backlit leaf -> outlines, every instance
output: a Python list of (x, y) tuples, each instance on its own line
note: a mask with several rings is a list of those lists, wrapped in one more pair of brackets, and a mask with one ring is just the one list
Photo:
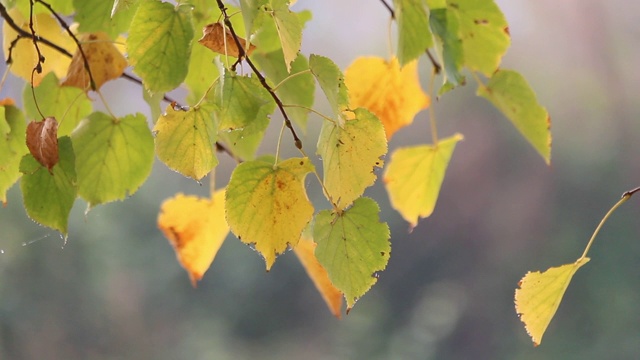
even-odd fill
[(73, 0), (76, 11), (76, 15), (74, 19), (79, 25), (78, 31), (86, 33), (101, 32), (106, 32), (110, 38), (115, 38), (119, 34), (126, 32), (131, 22), (137, 7), (137, 2), (130, 0), (117, 0), (113, 1), (97, 0)]
[(138, 0), (114, 0), (113, 6), (112, 7), (110, 16), (112, 18), (117, 14), (120, 12), (125, 11), (130, 9), (137, 4)]
[(327, 271), (332, 283), (344, 293), (347, 304), (347, 311), (353, 307), (356, 301), (370, 289), (377, 281), (377, 272), (384, 270), (389, 259), (391, 249), (389, 228), (387, 224), (379, 221), (379, 208), (376, 202), (369, 198), (359, 198), (354, 203), (352, 207), (340, 213), (336, 213), (329, 210), (322, 211), (316, 216), (313, 236), (317, 246), (315, 253), (319, 262)]
[(165, 200), (161, 206), (160, 213), (158, 217), (158, 225), (176, 252), (177, 259), (189, 275), (192, 284), (195, 288), (210, 266), (229, 231), (227, 223), (226, 225), (224, 207), (225, 192), (223, 188), (215, 192), (212, 199), (207, 199), (179, 194), (172, 198)]
[(69, 137), (62, 137), (58, 139), (60, 160), (50, 173), (46, 167), (39, 164), (31, 154), (24, 155), (20, 164), (20, 171), (24, 174), (21, 180), (20, 185), (23, 197), (23, 202), (27, 213), (30, 218), (39, 223), (59, 231), (67, 235), (68, 218), (76, 196), (76, 186), (75, 159), (71, 141)]
[(41, 165), (46, 167), (51, 173), (53, 167), (59, 162), (58, 135), (58, 123), (54, 117), (48, 117), (39, 122), (33, 121), (27, 125), (26, 134), (26, 144), (31, 154)]
[(244, 76), (240, 76), (230, 72), (225, 72), (224, 79), (216, 89), (214, 96), (214, 102), (219, 110), (216, 114), (219, 130), (232, 130), (241, 129), (249, 125), (254, 122), (266, 119), (275, 110), (275, 103), (270, 95), (255, 77)]
[(441, 94), (454, 87), (465, 83), (465, 78), (460, 72), (464, 64), (463, 44), (459, 34), (459, 20), (457, 14), (452, 11), (451, 8), (436, 8), (430, 10), (430, 24), (433, 32), (438, 39), (442, 48), (442, 54), (444, 70), (443, 80), (444, 84), (440, 91)]
[(279, 162), (275, 167), (272, 161), (255, 160), (243, 162), (236, 167), (233, 172), (227, 188), (226, 199), (226, 217), (231, 230), (242, 242), (253, 245), (265, 260), (267, 271), (271, 268), (277, 256), (286, 250), (288, 246), (295, 247), (305, 227), (312, 218), (314, 209), (307, 196), (304, 186), (304, 177), (315, 169), (308, 158), (292, 158)]
[(401, 68), (397, 58), (393, 58), (389, 61), (376, 57), (359, 57), (345, 70), (345, 83), (349, 90), (349, 104), (351, 108), (364, 107), (376, 115), (384, 125), (387, 139), (391, 138), (396, 131), (405, 126), (410, 125), (418, 112), (429, 107), (430, 99), (428, 95), (424, 93), (420, 85), (417, 69), (417, 61), (413, 61)]
[(146, 119), (142, 114), (130, 115), (117, 119), (97, 111), (81, 122), (77, 129), (72, 134), (72, 139), (76, 155), (76, 167), (78, 186), (78, 194), (88, 202), (90, 207), (102, 203), (123, 199), (127, 196), (134, 194), (150, 174), (154, 156), (153, 138), (147, 124)]
[[(54, 74), (49, 74), (42, 80), (41, 85), (34, 89), (39, 108), (45, 116), (54, 117), (59, 121), (58, 136), (64, 136), (69, 135), (82, 119), (90, 114), (92, 110), (92, 104), (88, 97), (82, 90), (75, 87), (70, 87), (60, 86), (57, 79)], [(29, 86), (26, 86), (23, 95), (24, 107), (28, 118), (35, 119), (42, 119), (34, 102), (34, 97)]]
[(539, 104), (535, 94), (526, 80), (521, 74), (510, 70), (500, 70), (494, 73), (486, 86), (480, 85), (477, 92), (479, 96), (486, 98), (504, 114), (543, 157), (548, 164), (550, 163), (551, 151), (550, 117), (546, 109)]
[(398, 26), (398, 57), (401, 65), (403, 66), (418, 58), (422, 54), (431, 46), (433, 42), (429, 27), (429, 23), (425, 4), (424, 0), (394, 0), (394, 6), (395, 16)]
[(180, 85), (187, 75), (192, 40), (195, 35), (191, 21), (191, 7), (186, 5), (176, 6), (168, 3), (152, 0), (144, 0), (140, 4), (134, 16), (129, 29), (129, 36), (127, 40), (127, 45), (130, 64), (134, 66), (134, 70), (142, 79), (146, 88), (152, 92), (165, 92), (173, 89)]
[(303, 22), (299, 19), (297, 14), (289, 10), (289, 0), (270, 0), (271, 9), (268, 13), (272, 16), (278, 33), (284, 56), (285, 64), (288, 72), (290, 69), (290, 64), (295, 60), (300, 49), (302, 38), (302, 30)]
[(189, 63), (188, 73), (183, 83), (189, 88), (190, 92), (187, 98), (187, 103), (197, 103), (205, 94), (209, 88), (219, 76), (219, 71), (213, 60), (216, 55), (204, 47), (197, 43), (194, 42)]
[(156, 151), (157, 157), (170, 168), (188, 177), (199, 180), (208, 174), (218, 163), (215, 151), (216, 133), (213, 121), (213, 107), (209, 104), (205, 104), (198, 107), (194, 107), (186, 111), (180, 109), (176, 110), (170, 104), (166, 109), (165, 113), (159, 119), (154, 127)]
[(543, 272), (529, 272), (521, 279), (515, 292), (515, 306), (516, 310), (535, 346), (541, 343), (542, 337), (558, 308), (565, 292), (573, 276), (579, 268), (588, 262), (590, 258), (580, 258), (574, 263), (550, 268)]
[(312, 54), (309, 59), (309, 67), (312, 73), (316, 78), (320, 86), (328, 100), (333, 110), (336, 117), (342, 116), (342, 112), (348, 108), (349, 104), (349, 96), (344, 76), (336, 64), (328, 58), (318, 55)]
[(0, 147), (0, 202), (6, 204), (6, 192), (20, 177), (19, 164), (24, 154), (28, 153), (25, 140), (26, 124), (24, 116), (20, 110), (12, 105), (7, 104), (0, 107)]
[[(231, 56), (238, 58), (240, 55), (239, 49), (233, 36), (229, 29), (223, 26), (219, 21), (208, 25), (204, 27), (202, 37), (197, 41), (202, 45), (216, 53)], [(246, 40), (238, 36), (238, 39), (247, 56), (251, 54), (255, 48), (255, 46), (251, 44), (246, 49)]]
[(84, 34), (80, 39), (85, 57), (77, 50), (73, 57), (67, 73), (67, 77), (62, 84), (68, 86), (74, 86), (86, 91), (91, 90), (90, 78), (85, 68), (84, 59), (88, 63), (97, 90), (107, 81), (119, 78), (128, 64), (121, 52), (114, 45), (107, 34), (103, 32), (98, 33)]
[(398, 211), (414, 228), (417, 224), (419, 219), (430, 216), (435, 207), (448, 164), (457, 143), (464, 138), (459, 133), (452, 137), (440, 140), (437, 146), (429, 145), (423, 145), (400, 148), (393, 152), (384, 175), (384, 182), (388, 191), (392, 207)]
[(327, 272), (318, 261), (314, 253), (315, 249), (317, 245), (311, 240), (303, 236), (293, 250), (303, 266), (327, 305), (332, 314), (338, 318), (341, 318), (341, 312), (343, 293), (332, 284)]
[(377, 117), (365, 109), (359, 108), (354, 111), (355, 118), (344, 122), (344, 127), (329, 121), (323, 123), (317, 146), (317, 152), (323, 159), (323, 183), (331, 199), (338, 208), (343, 209), (350, 205), (354, 200), (362, 195), (365, 189), (373, 184), (376, 178), (375, 170), (382, 167), (384, 162), (381, 158), (387, 151), (387, 144), (383, 126)]

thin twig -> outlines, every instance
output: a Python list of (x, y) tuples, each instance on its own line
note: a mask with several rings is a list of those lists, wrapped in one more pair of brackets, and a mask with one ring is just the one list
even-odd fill
[(385, 0), (381, 0), (381, 1), (385, 8), (386, 7), (389, 12), (390, 12), (392, 20), (393, 19), (395, 19), (395, 13), (393, 9)]
[[(31, 31), (31, 37), (38, 56), (38, 61), (34, 69), (38, 74), (42, 74), (42, 65), (45, 61), (45, 57), (41, 53), (38, 43), (37, 39), (39, 38), (35, 31), (33, 24), (33, 14), (34, 0), (30, 0), (30, 10), (29, 23), (29, 27)], [(32, 86), (33, 88), (33, 83)]]
[(429, 49), (426, 49), (425, 51), (428, 57), (432, 64), (434, 73), (436, 74), (440, 74), (442, 67), (436, 60), (430, 52)]

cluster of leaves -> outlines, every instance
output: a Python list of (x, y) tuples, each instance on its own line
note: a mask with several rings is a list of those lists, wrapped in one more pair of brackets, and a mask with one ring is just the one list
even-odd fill
[[(176, 172), (199, 181), (215, 169), (220, 151), (238, 161), (225, 189), (212, 189), (210, 198), (179, 194), (163, 203), (157, 223), (174, 247), (194, 285), (203, 276), (229, 231), (244, 243), (251, 244), (265, 259), (267, 271), (287, 248), (292, 247), (334, 314), (339, 317), (344, 296), (348, 309), (377, 282), (377, 273), (385, 269), (391, 250), (389, 226), (380, 220), (378, 203), (362, 194), (374, 183), (388, 153), (388, 142), (397, 130), (412, 123), (416, 113), (429, 107), (432, 98), (420, 88), (418, 66), (432, 66), (434, 79), (442, 73), (438, 96), (466, 83), (465, 73), (476, 80), (479, 94), (499, 108), (548, 163), (550, 159), (549, 116), (521, 74), (499, 67), (510, 42), (507, 22), (494, 0), (394, 0), (393, 7), (382, 1), (398, 26), (396, 55), (388, 58), (360, 57), (343, 72), (332, 60), (319, 54), (300, 54), (304, 24), (312, 18), (308, 11), (292, 11), (293, 0), (241, 0), (238, 8), (218, 0), (178, 0), (177, 4), (156, 0), (3, 0), (0, 11), (4, 21), (4, 53), (11, 72), (27, 81), (23, 97), (24, 109), (17, 109), (9, 99), (0, 105), (0, 198), (5, 201), (6, 190), (19, 180), (25, 207), (31, 219), (66, 234), (69, 212), (78, 196), (93, 206), (123, 199), (136, 192), (150, 174), (154, 156)], [(413, 226), (433, 212), (450, 158), (462, 134), (439, 139), (431, 113), (432, 142), (397, 148), (390, 154), (383, 177), (392, 205)], [(104, 102), (100, 89), (105, 82), (122, 77), (139, 82), (154, 115), (151, 120), (140, 114), (121, 116), (95, 111), (90, 92)], [(323, 124), (314, 150), (323, 160), (321, 173), (311, 162), (297, 133), (305, 131), (311, 113)], [(282, 132), (273, 154), (256, 154), (276, 110), (282, 117)], [(328, 210), (317, 211), (307, 196), (306, 175), (316, 178), (326, 198)], [(313, 108), (315, 88), (318, 84), (331, 106), (331, 114), (322, 114)], [(184, 105), (173, 101), (164, 94), (180, 86), (188, 91)], [(290, 143), (300, 151), (300, 157), (281, 159), (279, 148)], [(27, 131), (25, 118), (36, 121)], [(169, 103), (162, 113), (160, 106), (163, 99)], [(66, 24), (63, 18), (73, 18), (74, 24)], [(204, 36), (195, 41), (201, 28)]]

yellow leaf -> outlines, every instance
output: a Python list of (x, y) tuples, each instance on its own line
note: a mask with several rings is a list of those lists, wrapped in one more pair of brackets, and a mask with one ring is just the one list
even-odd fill
[(210, 266), (229, 231), (224, 215), (225, 195), (225, 189), (215, 191), (212, 199), (207, 199), (179, 194), (165, 201), (162, 205), (158, 220), (158, 225), (175, 250), (178, 260), (188, 273), (194, 288)]
[(420, 85), (417, 69), (417, 61), (413, 61), (401, 68), (398, 61), (395, 57), (390, 61), (377, 57), (359, 57), (345, 70), (345, 83), (349, 91), (350, 108), (365, 107), (380, 118), (385, 128), (387, 139), (390, 139), (397, 130), (412, 123), (416, 114), (430, 105), (430, 97), (424, 93)]
[[(14, 46), (11, 53), (13, 62), (10, 69), (13, 73), (29, 82), (31, 81), (31, 74), (38, 61), (37, 53), (34, 46), (33, 41), (29, 38), (21, 38)], [(34, 26), (36, 33), (46, 37), (50, 41), (62, 47), (72, 54), (75, 49), (75, 44), (65, 30), (61, 28), (55, 19), (46, 13), (41, 13), (34, 16)], [(62, 54), (56, 50), (40, 42), (39, 47), (42, 54), (46, 60), (42, 63), (42, 73), (34, 72), (33, 85), (37, 86), (45, 75), (53, 71), (59, 79), (64, 77), (71, 61), (68, 57)], [(3, 48), (6, 59), (12, 42), (17, 38), (18, 34), (5, 22), (3, 28)], [(15, 8), (9, 11), (9, 13), (19, 27), (30, 33), (29, 21)]]
[(538, 346), (541, 342), (544, 333), (557, 310), (564, 294), (573, 276), (578, 269), (589, 261), (589, 258), (584, 257), (579, 259), (574, 263), (550, 268), (543, 272), (529, 272), (519, 281), (519, 288), (515, 292), (515, 308), (529, 335), (531, 336), (534, 346)]
[(336, 288), (332, 283), (325, 268), (319, 263), (314, 253), (315, 249), (317, 245), (311, 240), (304, 237), (303, 235), (298, 244), (294, 249), (295, 253), (327, 305), (332, 314), (338, 318), (341, 318), (342, 299), (343, 295), (341, 291)]
[[(95, 83), (96, 89), (98, 89), (107, 81), (119, 78), (127, 66), (127, 62), (123, 55), (112, 42), (109, 36), (103, 32), (99, 32), (84, 35), (79, 39), (85, 56)], [(66, 86), (74, 86), (86, 91), (90, 90), (90, 79), (84, 65), (84, 60), (79, 50), (74, 54), (67, 73), (67, 77), (63, 83)]]

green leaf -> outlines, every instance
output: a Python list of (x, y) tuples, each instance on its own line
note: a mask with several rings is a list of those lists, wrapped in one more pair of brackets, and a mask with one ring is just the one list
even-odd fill
[(374, 171), (383, 166), (384, 161), (380, 158), (387, 153), (387, 141), (383, 125), (377, 117), (364, 108), (355, 109), (355, 119), (347, 120), (342, 127), (335, 123), (328, 121), (324, 122), (318, 141), (317, 152), (323, 159), (323, 182), (330, 199), (339, 209), (343, 209), (350, 205), (354, 200), (362, 195), (365, 189), (373, 184), (376, 178)]
[(153, 138), (146, 122), (146, 118), (142, 114), (130, 115), (121, 118), (115, 119), (104, 113), (97, 112), (90, 115), (88, 119), (83, 120), (77, 129), (72, 135), (73, 144), (76, 155), (76, 167), (78, 182), (78, 194), (88, 202), (90, 207), (102, 203), (123, 199), (127, 196), (134, 194), (150, 174), (154, 157), (154, 151)]
[(144, 0), (140, 4), (132, 20), (127, 41), (127, 45), (130, 64), (134, 67), (134, 71), (142, 78), (146, 88), (153, 92), (165, 92), (173, 89), (182, 83), (187, 74), (192, 41), (194, 36), (190, 6), (175, 6), (171, 4), (153, 0)]
[(245, 26), (245, 33), (251, 35), (261, 28), (260, 27), (264, 20), (265, 14), (264, 10), (267, 4), (268, 6), (269, 0), (240, 0), (240, 7)]
[[(58, 136), (62, 136), (69, 135), (75, 128), (82, 119), (90, 114), (92, 110), (92, 106), (91, 102), (81, 89), (74, 87), (62, 87), (58, 84), (58, 80), (53, 73), (49, 73), (42, 81), (40, 85), (34, 89), (36, 98), (38, 99), (38, 106), (45, 117), (54, 117), (59, 121)], [(27, 118), (38, 120), (42, 118), (35, 104), (33, 95), (29, 86), (26, 86), (23, 95), (23, 100)]]
[(204, 95), (209, 88), (216, 80), (219, 76), (219, 70), (213, 60), (215, 56), (209, 49), (196, 42), (194, 42), (190, 59), (188, 73), (184, 81), (185, 85), (189, 88), (190, 92), (187, 98), (187, 103), (197, 103)]
[(359, 198), (354, 203), (352, 207), (340, 213), (324, 210), (317, 214), (313, 232), (313, 237), (317, 245), (315, 252), (317, 259), (327, 271), (332, 282), (338, 289), (344, 293), (348, 309), (352, 308), (357, 300), (369, 290), (377, 281), (377, 272), (384, 270), (390, 257), (391, 245), (389, 241), (390, 233), (388, 225), (379, 221), (379, 214), (380, 210), (376, 202), (369, 198)]
[(254, 122), (268, 120), (269, 115), (275, 110), (275, 103), (273, 99), (266, 89), (262, 86), (257, 78), (246, 76), (239, 76), (234, 73), (226, 71), (224, 76), (214, 95), (214, 103), (220, 111), (216, 111), (218, 124), (218, 128), (223, 131), (230, 130), (242, 129)]
[(23, 196), (23, 202), (27, 213), (30, 218), (39, 223), (59, 231), (63, 234), (67, 235), (68, 218), (77, 193), (76, 183), (75, 160), (71, 139), (67, 137), (58, 138), (59, 151), (59, 162), (53, 168), (51, 173), (30, 154), (24, 156), (20, 164), (20, 171), (24, 174), (21, 181), (20, 185)]
[[(88, 33), (91, 32), (106, 32), (111, 38), (115, 39), (118, 35), (127, 31), (136, 10), (137, 4), (129, 4), (127, 7), (122, 0), (116, 2), (103, 0), (74, 0), (73, 2), (75, 7), (76, 15), (74, 19), (79, 25), (79, 31)], [(115, 6), (119, 6), (118, 10)]]
[(312, 73), (316, 78), (320, 86), (328, 100), (334, 112), (334, 115), (338, 118), (342, 117), (342, 112), (348, 108), (349, 104), (348, 91), (344, 81), (344, 76), (336, 64), (328, 58), (318, 55), (312, 54), (309, 59), (309, 67)]
[(289, 73), (291, 69), (290, 65), (296, 58), (301, 46), (303, 22), (299, 19), (297, 14), (289, 10), (289, 0), (270, 0), (271, 10), (269, 13), (273, 17), (282, 47), (286, 67)]
[(256, 250), (264, 257), (268, 271), (275, 261), (276, 256), (285, 251), (288, 246), (294, 247), (298, 242), (303, 231), (312, 218), (314, 209), (306, 194), (304, 186), (304, 179), (308, 173), (314, 171), (313, 163), (307, 158), (292, 158), (283, 161), (274, 166), (274, 162), (261, 160), (247, 161), (240, 164), (234, 169), (227, 187), (226, 198), (226, 213), (227, 221), (233, 233), (243, 242), (249, 244), (254, 244)]
[(508, 32), (508, 23), (498, 6), (491, 0), (484, 1), (472, 0), (448, 0), (449, 9), (458, 15), (460, 37), (462, 41), (465, 64), (468, 68), (474, 71), (479, 71), (488, 76), (498, 69), (502, 58), (510, 44), (510, 38)]
[(457, 134), (451, 137), (440, 140), (436, 146), (424, 145), (400, 148), (394, 151), (385, 172), (384, 179), (392, 207), (397, 210), (412, 227), (416, 226), (419, 219), (430, 216), (435, 207), (448, 164), (457, 143), (463, 139), (462, 135)]
[(138, 0), (115, 0), (112, 7), (110, 15), (112, 19), (113, 18), (120, 12), (124, 12), (133, 8), (138, 5)]
[(20, 178), (21, 174), (19, 170), (19, 166), (22, 156), (28, 152), (25, 141), (26, 124), (23, 113), (16, 107), (10, 105), (6, 105), (0, 108), (0, 202), (6, 203), (6, 191)]
[(477, 92), (479, 96), (486, 98), (504, 114), (543, 157), (548, 164), (550, 163), (551, 151), (551, 143), (550, 120), (547, 110), (538, 103), (534, 92), (524, 77), (515, 71), (507, 70), (500, 70), (495, 72), (486, 86), (480, 85)]
[(218, 163), (215, 151), (216, 133), (213, 120), (213, 106), (206, 103), (200, 106), (194, 107), (186, 111), (174, 108), (170, 105), (166, 108), (166, 112), (159, 119), (154, 128), (156, 152), (158, 158), (170, 168), (188, 177), (199, 180), (208, 174)]
[[(283, 61), (283, 55), (281, 51), (276, 51), (271, 53), (255, 53), (252, 57), (252, 59), (264, 73), (267, 78), (277, 84), (286, 79), (287, 80), (276, 89), (276, 93), (282, 101), (284, 105), (293, 105), (311, 108), (314, 102), (315, 84), (314, 78), (312, 74), (308, 72), (309, 68), (308, 62), (304, 55), (299, 54), (295, 61), (291, 64), (291, 74), (288, 73)], [(286, 109), (287, 113), (293, 122), (294, 122), (303, 129), (306, 129), (308, 114), (308, 110), (303, 108), (293, 106)]]
[(433, 45), (432, 36), (430, 31), (428, 18), (424, 0), (394, 0), (394, 6), (395, 16), (398, 26), (398, 58), (401, 65), (402, 66), (417, 58)]
[(464, 63), (463, 44), (458, 34), (459, 30), (458, 18), (449, 8), (439, 8), (437, 9), (432, 9), (430, 13), (430, 20), (431, 28), (441, 44), (442, 50), (443, 63), (445, 71), (443, 80), (444, 84), (440, 91), (440, 95), (456, 86), (465, 84), (465, 78), (460, 72)]

